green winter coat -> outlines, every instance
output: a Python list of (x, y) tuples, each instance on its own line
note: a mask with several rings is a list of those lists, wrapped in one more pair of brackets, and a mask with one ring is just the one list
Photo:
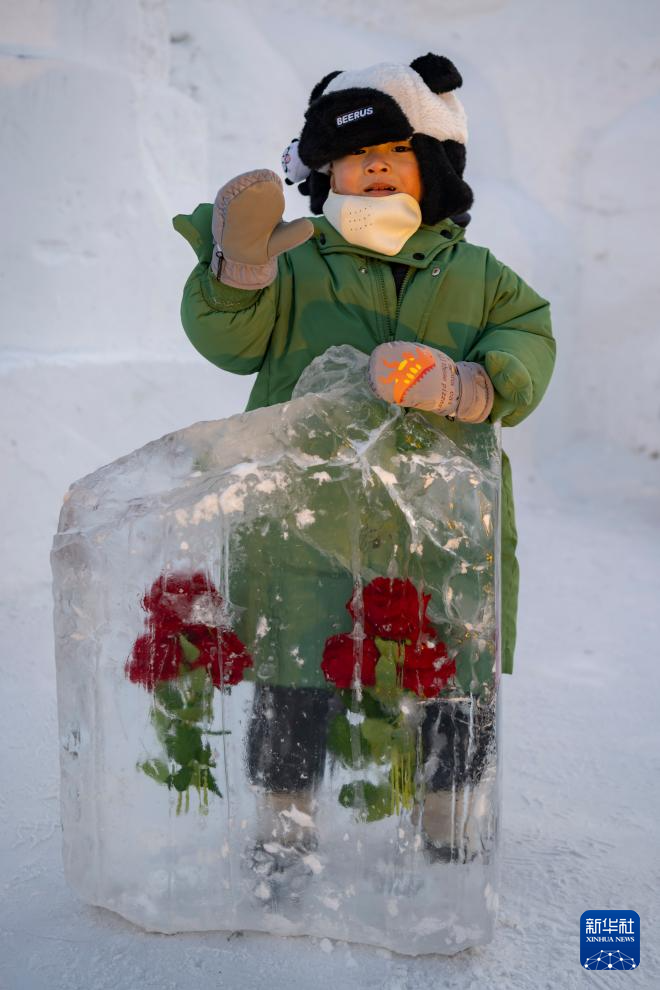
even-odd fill
[[(486, 249), (464, 242), (464, 230), (449, 220), (420, 228), (393, 259), (347, 243), (324, 217), (311, 217), (316, 232), (308, 242), (278, 258), (278, 278), (264, 290), (252, 291), (231, 288), (217, 281), (208, 269), (212, 254), (211, 205), (202, 203), (191, 216), (177, 215), (173, 224), (195, 249), (199, 262), (185, 285), (181, 311), (183, 325), (191, 342), (203, 356), (221, 368), (239, 374), (258, 374), (246, 410), (287, 402), (305, 366), (331, 346), (348, 344), (367, 354), (385, 340), (421, 341), (446, 353), (456, 361), (477, 361), (486, 367), (495, 387), (495, 400), (490, 419), (511, 427), (526, 418), (540, 402), (551, 377), (555, 356), (548, 303)], [(515, 522), (510, 465), (503, 455), (501, 560), (502, 588), (502, 670), (511, 674), (515, 642), (518, 583)], [(410, 266), (398, 298), (389, 265), (392, 260)]]

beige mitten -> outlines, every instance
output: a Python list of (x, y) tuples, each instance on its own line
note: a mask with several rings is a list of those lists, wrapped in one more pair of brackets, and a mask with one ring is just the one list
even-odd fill
[(471, 423), (482, 423), (488, 416), (493, 405), (494, 391), (490, 378), (482, 366), (474, 362), (456, 362), (437, 349), (411, 342), (397, 341), (378, 345), (371, 354), (369, 366), (369, 380), (374, 393), (389, 402), (433, 412)]
[(218, 281), (236, 288), (254, 290), (264, 288), (275, 279), (277, 272), (276, 256), (301, 244), (312, 236), (314, 228), (310, 220), (302, 218), (288, 223), (282, 220), (285, 204), (281, 181), (275, 173), (265, 168), (242, 174), (229, 181), (219, 190), (214, 203), (212, 229), (215, 245), (211, 268)]

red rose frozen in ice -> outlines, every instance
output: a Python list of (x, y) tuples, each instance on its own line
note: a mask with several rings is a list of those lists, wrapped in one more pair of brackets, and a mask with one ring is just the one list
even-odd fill
[(456, 672), (455, 660), (449, 660), (445, 643), (425, 639), (416, 646), (407, 646), (405, 650), (402, 680), (402, 687), (426, 698), (435, 697), (446, 685)]
[[(175, 678), (191, 670), (206, 667), (215, 686), (220, 688), (237, 684), (242, 680), (244, 670), (252, 665), (252, 660), (243, 643), (231, 630), (213, 628), (200, 625), (192, 626), (180, 625), (177, 631), (172, 631), (170, 624), (153, 629), (150, 633), (138, 637), (126, 666), (126, 675), (132, 682), (141, 684), (148, 690), (153, 690), (157, 683)], [(191, 655), (185, 651), (180, 637), (185, 637), (186, 642), (199, 652), (195, 660), (185, 659)]]
[(174, 679), (179, 675), (179, 668), (183, 658), (183, 654), (178, 637), (168, 633), (162, 634), (153, 628), (149, 633), (139, 636), (135, 642), (131, 655), (126, 663), (125, 672), (130, 681), (144, 686), (147, 690), (152, 691), (158, 682)]
[(220, 688), (236, 684), (242, 679), (245, 668), (252, 665), (252, 660), (244, 645), (233, 631), (217, 624), (222, 610), (222, 598), (208, 577), (200, 571), (189, 575), (177, 573), (159, 576), (142, 600), (143, 608), (149, 613), (148, 632), (137, 639), (125, 667), (126, 676), (134, 683), (139, 683), (151, 692), (159, 682), (173, 679), (197, 668), (206, 667), (215, 686)]
[[(420, 595), (412, 582), (406, 579), (378, 577), (369, 583), (363, 590), (364, 631), (367, 635), (400, 642), (406, 640), (417, 641), (421, 633), (433, 633), (433, 628), (425, 615), (431, 595)], [(354, 596), (346, 605), (354, 621), (359, 618), (359, 603)]]
[(222, 598), (208, 576), (200, 571), (191, 574), (177, 573), (162, 575), (154, 582), (150, 590), (143, 596), (142, 605), (156, 623), (174, 623), (179, 622), (196, 624), (205, 621), (209, 625), (214, 625), (214, 617), (219, 613), (222, 606)]
[(243, 643), (233, 631), (226, 629), (206, 629), (207, 636), (191, 636), (186, 632), (186, 636), (194, 646), (200, 649), (200, 657), (191, 665), (192, 669), (204, 666), (208, 669), (214, 686), (220, 688), (238, 684), (243, 678), (243, 673), (246, 668), (252, 666), (252, 660)]
[[(326, 679), (341, 689), (352, 688), (355, 668), (359, 661), (357, 654), (359, 643), (349, 634), (338, 634), (328, 638), (325, 643), (321, 668)], [(362, 654), (360, 670), (360, 679), (362, 684), (366, 686), (375, 686), (375, 668), (380, 655), (373, 640), (365, 639), (362, 642)]]

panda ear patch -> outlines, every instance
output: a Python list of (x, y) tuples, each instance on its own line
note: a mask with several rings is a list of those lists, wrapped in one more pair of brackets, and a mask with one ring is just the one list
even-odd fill
[(342, 70), (335, 70), (325, 75), (314, 87), (311, 92), (309, 102), (310, 104), (320, 97), (330, 81), (340, 74)]
[(422, 78), (431, 91), (437, 94), (449, 92), (462, 86), (462, 78), (455, 66), (448, 58), (431, 53), (416, 58), (410, 65)]

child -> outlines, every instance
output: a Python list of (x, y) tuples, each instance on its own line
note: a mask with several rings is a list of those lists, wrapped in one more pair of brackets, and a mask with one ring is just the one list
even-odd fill
[[(467, 131), (464, 111), (454, 92), (463, 82), (451, 60), (428, 53), (408, 66), (381, 64), (360, 71), (330, 72), (313, 88), (301, 133), (282, 156), (287, 181), (309, 197), (314, 218), (282, 223), (284, 200), (279, 179), (267, 169), (243, 174), (221, 188), (213, 209), (201, 205), (190, 218), (178, 217), (174, 224), (196, 248), (200, 261), (185, 286), (182, 321), (192, 344), (214, 364), (238, 374), (258, 373), (247, 410), (287, 401), (306, 365), (332, 345), (348, 344), (370, 355), (370, 382), (380, 398), (472, 423), (500, 420), (506, 427), (518, 424), (537, 407), (548, 385), (556, 356), (547, 303), (486, 249), (466, 243), (464, 236), (473, 196), (463, 177)], [(313, 834), (311, 817), (313, 786), (323, 772), (327, 704), (319, 687), (302, 685), (295, 694), (284, 684), (256, 689), (251, 766), (252, 779), (267, 783), (273, 822), (285, 807), (297, 806), (299, 827), (290, 838), (304, 844)], [(516, 536), (509, 463), (503, 454), (501, 571), (502, 581), (502, 669), (512, 672), (517, 594)], [(423, 825), (431, 842), (439, 851), (455, 849), (449, 794), (450, 769), (442, 758)], [(448, 726), (435, 717), (432, 742), (430, 723), (424, 726), (426, 752), (443, 739), (446, 749), (466, 755), (465, 718)], [(388, 371), (413, 351), (431, 368), (397, 397)], [(472, 779), (478, 779), (492, 726), (484, 725), (473, 755)], [(283, 744), (265, 771), (257, 766), (264, 736), (269, 745)], [(311, 785), (296, 792), (290, 768)], [(285, 727), (301, 712), (297, 735)], [(460, 789), (466, 778), (452, 781)]]

